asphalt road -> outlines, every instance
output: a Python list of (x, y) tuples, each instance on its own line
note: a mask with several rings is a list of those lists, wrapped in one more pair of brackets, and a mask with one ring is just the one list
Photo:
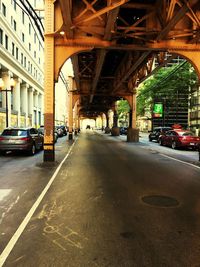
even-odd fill
[[(144, 142), (136, 144), (127, 143), (124, 140), (88, 130), (87, 132), (81, 133), (76, 141), (72, 144), (63, 139), (63, 143), (57, 145), (57, 163), (53, 165), (40, 163), (42, 156), (41, 152), (35, 157), (18, 157), (14, 159), (8, 156), (0, 159), (0, 187), (4, 196), (0, 200), (0, 240), (1, 260), (5, 259), (4, 266), (51, 266), (88, 267), (92, 266), (133, 267), (200, 267), (200, 168), (173, 159), (165, 156), (164, 151), (161, 153)], [(18, 229), (21, 222), (28, 212), (37, 201), (37, 205), (32, 216), (25, 221), (24, 229)], [(38, 200), (39, 195), (45, 188), (48, 181), (53, 181), (42, 199)], [(7, 244), (17, 228), (19, 237), (18, 241)], [(65, 155), (67, 155), (56, 175), (52, 176)]]

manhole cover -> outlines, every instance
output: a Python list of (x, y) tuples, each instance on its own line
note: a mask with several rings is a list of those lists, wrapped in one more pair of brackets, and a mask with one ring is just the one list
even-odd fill
[(171, 197), (159, 195), (152, 195), (150, 196), (146, 196), (142, 197), (142, 200), (143, 202), (153, 206), (166, 207), (171, 207), (178, 206), (179, 204), (179, 202), (175, 199)]

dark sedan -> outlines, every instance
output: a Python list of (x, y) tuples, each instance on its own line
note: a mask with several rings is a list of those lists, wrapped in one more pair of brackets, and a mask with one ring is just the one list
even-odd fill
[(6, 128), (2, 133), (0, 136), (0, 154), (4, 154), (8, 151), (24, 151), (28, 152), (29, 155), (34, 155), (37, 149), (38, 150), (43, 149), (43, 143), (44, 139), (42, 135), (39, 133), (37, 129), (33, 128)]
[(174, 149), (182, 147), (196, 149), (199, 147), (200, 143), (200, 137), (196, 136), (190, 131), (185, 130), (181, 129), (179, 129), (175, 130), (168, 131), (164, 134), (160, 135), (159, 139), (159, 143), (160, 145), (164, 145), (172, 147)]
[(149, 141), (153, 141), (153, 140), (157, 142), (158, 142), (159, 138), (159, 136), (167, 131), (171, 130), (173, 128), (169, 127), (155, 127), (153, 131), (149, 134)]

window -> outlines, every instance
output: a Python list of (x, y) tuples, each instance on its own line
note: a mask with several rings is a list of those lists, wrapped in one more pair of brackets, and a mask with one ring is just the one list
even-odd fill
[(23, 65), (23, 53), (21, 53), (21, 65)]
[(4, 45), (3, 44), (3, 31), (0, 27), (0, 44)]
[(29, 34), (31, 34), (31, 24), (29, 22)]
[(41, 125), (41, 113), (42, 112), (38, 111), (38, 124)]
[(5, 35), (5, 47), (8, 51), (8, 37), (9, 36)]
[(29, 43), (29, 51), (31, 51), (31, 43)]
[(17, 6), (15, 1), (13, 1), (14, 10), (16, 11), (16, 6)]
[(19, 50), (17, 46), (16, 49), (16, 58), (18, 61), (19, 56), (18, 58)]
[(15, 45), (12, 41), (12, 54), (14, 57), (15, 53)]
[(37, 129), (33, 128), (30, 129), (30, 133), (31, 135), (34, 134), (38, 134), (38, 133)]
[(25, 36), (23, 32), (22, 35), (22, 41), (25, 42)]
[(23, 10), (22, 12), (22, 22), (24, 25), (25, 21), (25, 15)]
[(15, 20), (13, 20), (13, 27), (16, 32), (17, 29), (17, 25)]
[(24, 57), (24, 66), (26, 69), (26, 57)]
[(5, 17), (6, 17), (6, 5), (5, 7), (4, 3), (2, 3), (2, 12)]
[(36, 126), (37, 122), (37, 114), (35, 109), (34, 111), (34, 123)]
[(36, 45), (36, 33), (34, 33), (34, 42)]
[(36, 51), (34, 51), (34, 58), (36, 58)]
[(30, 71), (30, 61), (28, 61), (28, 71)]

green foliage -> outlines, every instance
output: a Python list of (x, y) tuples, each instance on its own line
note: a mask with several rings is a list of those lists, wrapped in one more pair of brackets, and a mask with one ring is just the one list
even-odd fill
[(167, 68), (163, 68), (159, 70), (156, 74), (152, 76), (144, 82), (140, 88), (139, 93), (137, 99), (137, 114), (142, 116), (145, 112), (145, 108), (151, 106), (154, 100), (164, 98), (166, 98), (173, 103), (177, 97), (174, 97), (178, 94), (186, 95), (189, 91), (189, 87), (194, 85), (197, 81), (197, 76), (193, 67), (187, 62), (177, 64)]
[(117, 106), (118, 118), (120, 123), (120, 127), (122, 124), (122, 126), (126, 126), (128, 123), (128, 116), (130, 109), (130, 108), (129, 104), (127, 100), (120, 100), (117, 102)]
[(118, 113), (118, 114), (122, 113), (126, 113), (130, 111), (130, 109), (129, 104), (127, 100), (119, 100), (118, 103), (117, 107)]

